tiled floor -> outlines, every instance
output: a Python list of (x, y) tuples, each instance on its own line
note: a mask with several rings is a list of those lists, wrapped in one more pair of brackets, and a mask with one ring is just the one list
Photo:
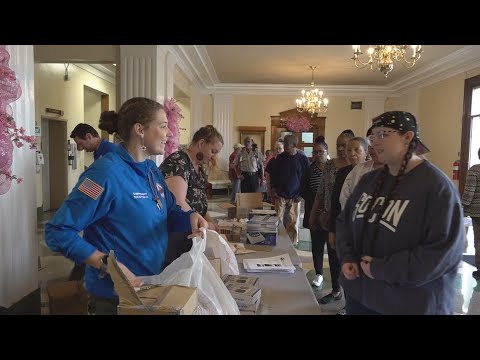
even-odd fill
[[(44, 225), (53, 215), (53, 213), (45, 213), (43, 219), (39, 219), (37, 235), (40, 246), (40, 268), (39, 272), (40, 286), (42, 290), (42, 314), (48, 314), (48, 298), (46, 295), (45, 288), (47, 281), (57, 279), (67, 279), (73, 265), (71, 261), (58, 254), (52, 253), (48, 248), (44, 242), (44, 237), (43, 233)], [(477, 282), (470, 274), (476, 269), (466, 262), (462, 261), (456, 280), (456, 300), (455, 313), (459, 315), (471, 314), (480, 315), (480, 281)], [(302, 261), (307, 278), (311, 281), (315, 274), (313, 267), (311, 248), (311, 243), (309, 229), (299, 228), (299, 244), (297, 248), (297, 252)], [(318, 299), (329, 293), (331, 289), (331, 283), (328, 260), (325, 254), (324, 265), (324, 281), (321, 287), (313, 287), (313, 291)], [(218, 207), (218, 203), (224, 202), (228, 202), (228, 199), (226, 195), (214, 195), (213, 199), (209, 201), (209, 212), (213, 218), (217, 218), (226, 217), (226, 211)], [(344, 299), (327, 305), (321, 305), (322, 311), (325, 315), (331, 315), (344, 306)], [(474, 254), (473, 241), (473, 232), (470, 227), (468, 234), (468, 245), (465, 254), (470, 255)]]

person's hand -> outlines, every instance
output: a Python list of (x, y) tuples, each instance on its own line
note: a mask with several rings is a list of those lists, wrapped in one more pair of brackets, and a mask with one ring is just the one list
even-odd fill
[(239, 175), (236, 177), (240, 180), (244, 180), (244, 176), (243, 175)]
[(332, 249), (336, 249), (336, 234), (331, 232), (329, 232), (328, 242), (330, 246)]
[(358, 265), (357, 263), (347, 262), (343, 264), (342, 265), (342, 272), (347, 280), (354, 280), (360, 276)]
[(194, 212), (190, 214), (190, 221), (192, 230), (192, 234), (188, 235), (187, 238), (190, 239), (197, 236), (203, 237), (203, 234), (202, 229), (208, 229), (209, 225), (207, 221), (197, 212)]
[(208, 228), (217, 232), (217, 234), (220, 230), (218, 226), (213, 222), (211, 221), (207, 221), (208, 225)]
[(372, 258), (371, 256), (363, 256), (360, 264), (362, 269), (366, 276), (367, 276), (372, 279), (373, 279), (373, 275), (371, 273), (370, 266)]
[(123, 264), (117, 261), (117, 263), (119, 267), (126, 277), (128, 281), (132, 284), (133, 287), (139, 287), (143, 284), (143, 280), (142, 280), (138, 278)]

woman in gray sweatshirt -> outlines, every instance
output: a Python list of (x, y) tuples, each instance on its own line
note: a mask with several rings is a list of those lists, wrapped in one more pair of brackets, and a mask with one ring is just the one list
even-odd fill
[(363, 176), (348, 200), (344, 210), (337, 219), (337, 250), (342, 268), (340, 282), (346, 293), (346, 314), (452, 314), (454, 306), (454, 281), (462, 255), (464, 244), (463, 213), (458, 191), (445, 174), (435, 166), (419, 156), (428, 150), (419, 139), (416, 118), (408, 112), (392, 111), (383, 114), (374, 119), (374, 126), (370, 140), (384, 166)]

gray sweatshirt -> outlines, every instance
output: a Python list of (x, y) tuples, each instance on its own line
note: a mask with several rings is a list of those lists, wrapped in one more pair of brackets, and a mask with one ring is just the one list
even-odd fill
[[(374, 258), (370, 264), (373, 280), (362, 273), (356, 280), (348, 280), (341, 274), (340, 281), (347, 294), (372, 310), (385, 314), (452, 314), (454, 306), (454, 284), (458, 265), (461, 261), (464, 245), (463, 213), (457, 189), (444, 173), (428, 161), (424, 161), (405, 175), (402, 181), (397, 186), (394, 199), (390, 201), (384, 212), (380, 221), (374, 224), (368, 223), (363, 239), (361, 239), (365, 211), (373, 193), (382, 169), (378, 169), (364, 175), (347, 202), (345, 209), (337, 218), (337, 251), (341, 263), (350, 262), (358, 263), (362, 255), (368, 255)], [(381, 203), (396, 179), (388, 173), (377, 201)], [(374, 241), (374, 228), (379, 227), (376, 239)]]

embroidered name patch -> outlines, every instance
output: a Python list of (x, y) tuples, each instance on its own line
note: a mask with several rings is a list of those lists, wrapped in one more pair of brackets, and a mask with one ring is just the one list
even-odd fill
[(94, 200), (97, 200), (98, 198), (104, 190), (104, 188), (88, 178), (86, 178), (77, 189)]

